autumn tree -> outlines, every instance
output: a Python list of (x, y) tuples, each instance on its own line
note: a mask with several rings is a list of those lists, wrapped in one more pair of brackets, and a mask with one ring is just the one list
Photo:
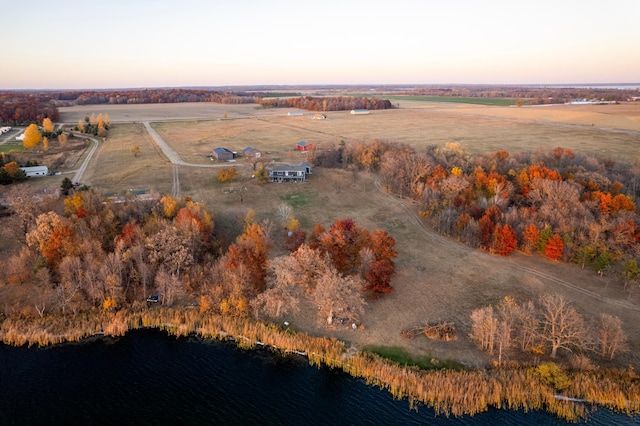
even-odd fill
[(42, 122), (42, 128), (44, 132), (50, 133), (54, 133), (55, 130), (54, 127), (53, 123), (51, 119), (47, 117), (48, 118), (44, 118)]
[(227, 168), (224, 168), (219, 170), (217, 174), (217, 178), (219, 182), (226, 182), (233, 181), (237, 179), (238, 175), (237, 171), (235, 167), (231, 167)]
[(603, 313), (600, 317), (600, 322), (598, 332), (598, 339), (600, 354), (603, 359), (612, 360), (617, 353), (628, 352), (627, 337), (622, 328), (622, 321), (617, 317)]
[(339, 273), (348, 274), (355, 272), (359, 264), (358, 255), (361, 249), (369, 239), (369, 233), (364, 229), (359, 228), (350, 217), (345, 219), (338, 219), (321, 238), (320, 243), (320, 247), (323, 252), (328, 254)]
[(247, 276), (247, 281), (250, 287), (260, 293), (265, 287), (267, 252), (269, 244), (265, 236), (264, 231), (258, 224), (254, 223), (247, 226), (243, 234), (238, 237), (235, 243), (230, 245), (227, 253), (225, 265), (231, 270), (237, 270), (241, 269), (246, 270)]
[(26, 235), (28, 245), (37, 249), (46, 260), (49, 265), (55, 268), (61, 262), (64, 257), (75, 255), (78, 249), (78, 245), (75, 231), (75, 227), (71, 221), (63, 217), (52, 211), (39, 215), (36, 220), (36, 228)]
[(137, 145), (133, 145), (130, 147), (130, 151), (136, 158), (139, 154), (140, 156), (141, 151), (140, 147)]
[(24, 148), (29, 149), (36, 147), (40, 143), (42, 139), (42, 135), (36, 124), (31, 124), (25, 129), (23, 143)]
[(502, 256), (506, 256), (516, 249), (518, 244), (516, 232), (507, 224), (498, 224), (495, 228), (493, 235), (492, 244), (492, 248), (494, 252)]
[(339, 324), (347, 324), (358, 323), (362, 314), (364, 313), (365, 302), (360, 291), (362, 284), (355, 276), (342, 276), (334, 267), (330, 267), (328, 271), (324, 272), (319, 278), (313, 295), (313, 299), (318, 309), (318, 320), (320, 324), (330, 325)]
[(540, 339), (548, 343), (551, 349), (550, 354), (551, 358), (556, 358), (558, 349), (564, 349), (572, 352), (575, 350), (585, 350), (587, 347), (587, 329), (583, 318), (569, 303), (567, 299), (562, 296), (555, 294), (545, 294), (539, 298), (541, 328), (540, 333)]
[(544, 254), (550, 259), (556, 261), (562, 257), (564, 248), (564, 244), (561, 237), (557, 234), (553, 234), (553, 235), (548, 241), (544, 249)]
[[(394, 290), (390, 283), (392, 278), (395, 273), (395, 264), (393, 260), (397, 255), (395, 248), (395, 239), (385, 231), (377, 229), (370, 234), (368, 246), (371, 250), (372, 258), (368, 263), (369, 264), (364, 273), (365, 283), (364, 289), (371, 292), (375, 298), (382, 294), (390, 294)], [(360, 252), (364, 251), (361, 248)]]

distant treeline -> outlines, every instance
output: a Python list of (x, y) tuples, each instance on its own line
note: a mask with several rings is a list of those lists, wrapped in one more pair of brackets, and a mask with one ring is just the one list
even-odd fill
[(52, 93), (52, 97), (64, 105), (111, 104), (137, 104), (160, 103), (205, 102), (228, 104), (260, 103), (261, 95), (238, 92), (224, 92), (202, 89), (183, 89), (179, 88), (163, 89), (153, 89), (106, 90), (100, 91), (65, 91)]
[(403, 94), (411, 95), (434, 96), (463, 97), (492, 98), (503, 98), (524, 99), (530, 104), (547, 104), (564, 103), (580, 99), (612, 101), (627, 101), (630, 97), (640, 95), (638, 90), (628, 90), (612, 88), (571, 88), (549, 87), (483, 86), (461, 86), (455, 87), (436, 86), (432, 87), (422, 87), (404, 91)]
[(59, 113), (54, 100), (49, 94), (39, 93), (28, 93), (0, 92), (0, 123), (11, 125), (24, 125), (38, 122), (41, 123), (44, 118), (49, 118), (54, 122), (59, 120)]
[(293, 98), (281, 98), (263, 99), (261, 103), (264, 108), (297, 108), (315, 111), (340, 111), (358, 109), (368, 109), (372, 110), (389, 109), (393, 107), (390, 101), (385, 99), (351, 96), (323, 97), (301, 96)]
[(28, 91), (14, 92), (0, 92), (0, 123), (12, 125), (25, 125), (40, 122), (45, 118), (49, 118), (55, 122), (59, 120), (58, 106), (65, 106), (99, 104), (138, 104), (159, 103), (210, 102), (225, 104), (261, 103), (262, 94), (255, 94), (224, 92), (200, 89), (152, 89), (132, 90), (106, 90), (100, 91), (92, 90), (86, 91), (54, 91), (32, 92)]

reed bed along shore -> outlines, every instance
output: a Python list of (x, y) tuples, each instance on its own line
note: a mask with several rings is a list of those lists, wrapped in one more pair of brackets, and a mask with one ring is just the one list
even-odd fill
[(266, 347), (283, 354), (296, 353), (307, 357), (311, 365), (338, 368), (373, 385), (388, 390), (395, 398), (408, 400), (411, 407), (423, 404), (434, 409), (437, 414), (450, 416), (474, 415), (490, 408), (527, 411), (544, 410), (566, 420), (573, 421), (586, 417), (591, 407), (603, 407), (633, 416), (640, 414), (640, 378), (631, 370), (609, 370), (570, 373), (570, 386), (561, 393), (567, 398), (559, 398), (557, 390), (538, 375), (533, 368), (517, 367), (483, 370), (421, 370), (415, 367), (402, 366), (373, 354), (350, 348), (342, 341), (331, 338), (310, 336), (285, 327), (238, 318), (207, 313), (202, 314), (195, 308), (160, 308), (150, 309), (133, 309), (114, 312), (96, 312), (62, 316), (52, 315), (41, 318), (5, 318), (0, 327), (0, 340), (7, 344), (16, 345), (43, 346), (77, 341), (96, 336), (121, 336), (130, 330), (144, 328), (157, 328), (175, 336), (195, 335), (205, 339), (234, 340), (240, 348)]

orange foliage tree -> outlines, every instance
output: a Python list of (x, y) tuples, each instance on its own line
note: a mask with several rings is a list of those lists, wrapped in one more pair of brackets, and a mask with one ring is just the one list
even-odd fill
[(517, 248), (517, 234), (509, 225), (505, 224), (498, 224), (495, 228), (493, 235), (492, 245), (492, 249), (498, 254), (502, 256), (506, 256), (510, 253)]
[(561, 258), (563, 254), (564, 246), (563, 242), (561, 238), (558, 234), (554, 234), (549, 240), (546, 245), (544, 249), (545, 255), (550, 259), (555, 261)]

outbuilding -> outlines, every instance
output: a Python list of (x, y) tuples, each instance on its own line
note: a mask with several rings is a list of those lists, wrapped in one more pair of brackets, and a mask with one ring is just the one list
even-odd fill
[(243, 154), (245, 158), (260, 158), (261, 154), (258, 150), (250, 146), (248, 146), (243, 150)]
[(228, 149), (223, 147), (218, 147), (213, 150), (213, 157), (217, 159), (218, 160), (224, 161), (231, 160), (234, 158), (234, 153)]
[(296, 149), (299, 151), (305, 152), (306, 151), (310, 151), (314, 149), (315, 147), (315, 145), (306, 141), (301, 141), (297, 143), (297, 145)]
[(350, 114), (355, 115), (364, 115), (369, 114), (369, 110), (367, 109), (355, 109), (350, 111)]
[(45, 176), (49, 175), (49, 171), (47, 166), (31, 166), (27, 167), (20, 167), (20, 169), (24, 171), (27, 177), (38, 177)]

